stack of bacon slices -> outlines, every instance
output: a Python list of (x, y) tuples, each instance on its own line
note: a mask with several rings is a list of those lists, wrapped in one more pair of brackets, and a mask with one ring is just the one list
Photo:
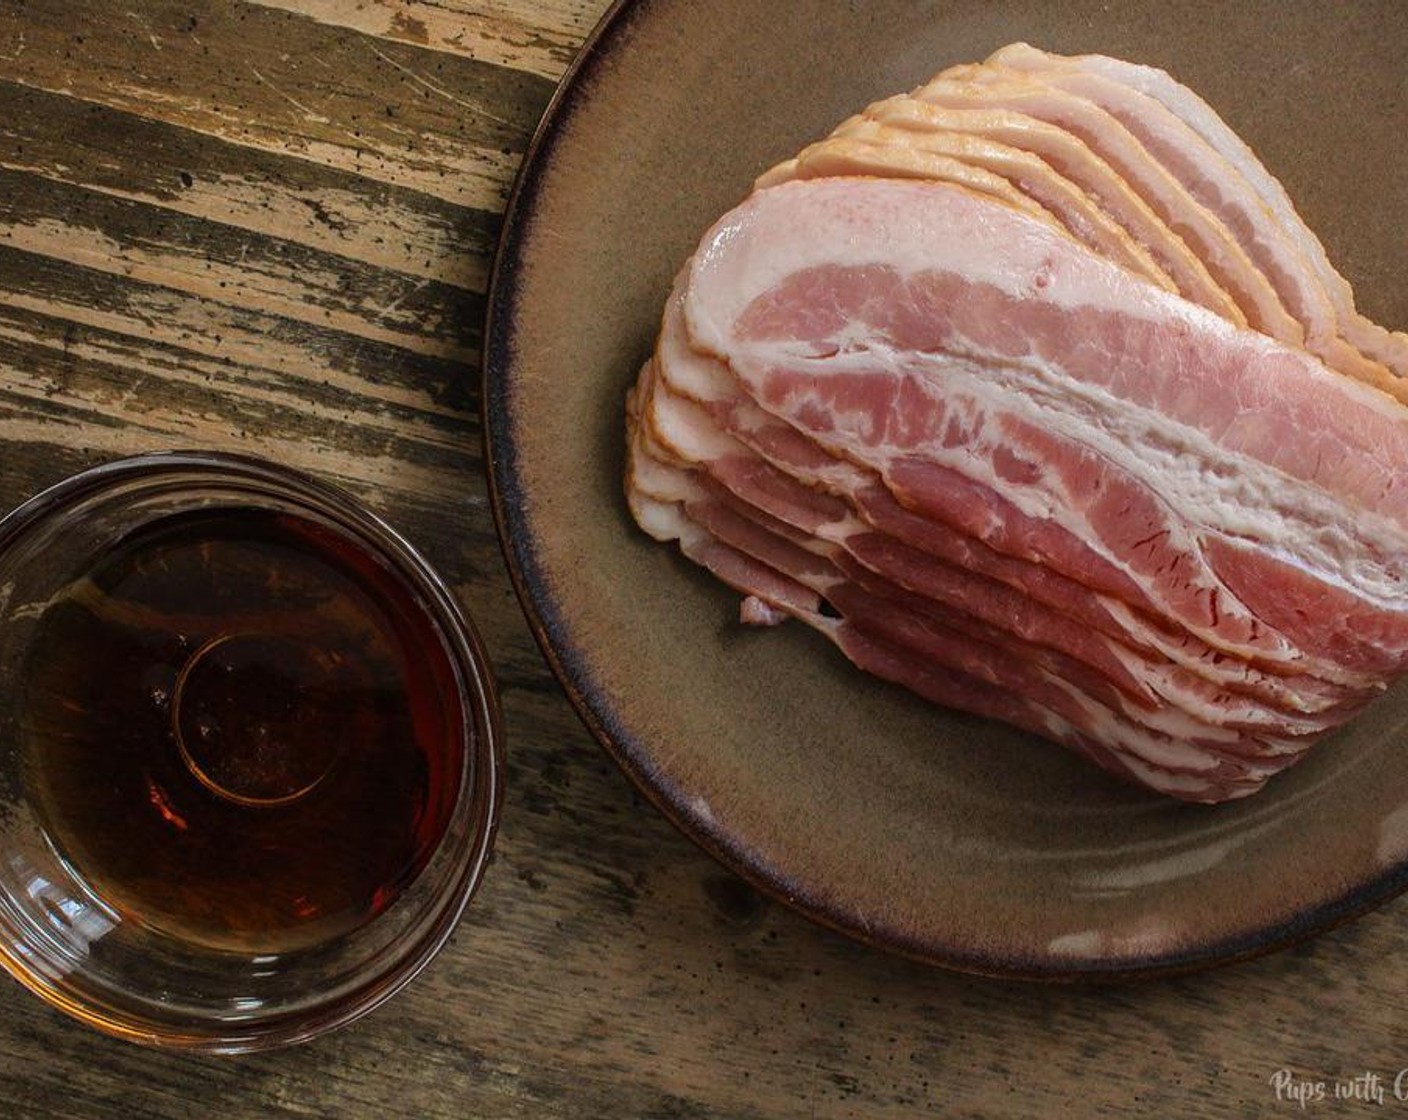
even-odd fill
[(1371, 324), (1276, 180), (1204, 102), (1161, 71), (1097, 56), (1064, 58), (1015, 44), (979, 65), (954, 67), (914, 93), (879, 102), (759, 180), (756, 191), (708, 232), (670, 294), (658, 343), (628, 399), (628, 500), (639, 524), (744, 594), (742, 620), (765, 625), (796, 617), (827, 636), (858, 666), (947, 706), (999, 719), (1071, 747), (1111, 771), (1180, 799), (1213, 802), (1249, 795), (1379, 694), (1408, 664), (1408, 337)]

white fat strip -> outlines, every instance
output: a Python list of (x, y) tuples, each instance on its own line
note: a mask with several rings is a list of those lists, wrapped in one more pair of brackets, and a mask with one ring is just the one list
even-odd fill
[[(1205, 740), (1209, 738), (1207, 726), (1176, 710), (1159, 713), (1140, 714), (1144, 728), (1120, 718), (1107, 707), (1068, 682), (1043, 671), (1047, 683), (1061, 688), (1086, 711), (1088, 722), (1083, 729), (1104, 743), (1114, 745), (1149, 763), (1166, 769), (1187, 772), (1211, 771), (1229, 760), (1205, 747), (1184, 742), (1182, 735), (1200, 735)], [(1283, 768), (1293, 755), (1285, 749), (1284, 741), (1273, 740), (1278, 750), (1262, 760), (1238, 754), (1235, 764), (1260, 781)], [(1234, 744), (1240, 737), (1224, 730), (1223, 739)], [(1150, 734), (1145, 727), (1164, 734)]]
[(656, 540), (665, 541), (681, 541), (692, 538), (694, 534), (702, 532), (690, 522), (676, 503), (663, 501), (636, 487), (632, 487), (628, 499), (632, 512), (641, 528)]

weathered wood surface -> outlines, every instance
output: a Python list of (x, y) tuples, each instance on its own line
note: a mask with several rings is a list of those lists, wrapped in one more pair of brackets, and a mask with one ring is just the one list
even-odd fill
[(475, 367), (490, 254), (512, 175), (556, 80), (605, 5), (600, 0), (0, 0), (0, 501), (7, 507), (83, 464), (139, 450), (198, 445), (261, 452), (351, 486), (407, 532), (447, 574), (480, 623), (497, 662), (510, 739), (509, 786), (497, 857), (479, 898), (446, 951), (404, 995), (359, 1025), (304, 1048), (234, 1061), (154, 1053), (87, 1033), (8, 982), (0, 986), (0, 1116), (141, 1116), (534, 1117), (1207, 1115), (1297, 1112), (1271, 1085), (1277, 1069), (1326, 1086), (1309, 1111), (1343, 1114), (1375, 1107), (1335, 1097), (1335, 1082), (1373, 1071), (1392, 1109), (1394, 1076), (1407, 1065), (1405, 901), (1296, 950), (1198, 977), (1114, 988), (1042, 988), (956, 977), (856, 947), (766, 902), (690, 846), (640, 800), (586, 734), (545, 668), (520, 615), (494, 539), (482, 475)]

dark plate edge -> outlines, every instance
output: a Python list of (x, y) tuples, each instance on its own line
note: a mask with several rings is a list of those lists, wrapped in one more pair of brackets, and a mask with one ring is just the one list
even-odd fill
[(562, 77), (530, 141), (511, 190), (491, 270), (481, 354), (481, 426), (490, 504), (498, 538), (518, 600), (537, 644), (583, 723), (645, 798), (687, 838), (763, 894), (820, 925), (872, 947), (922, 963), (987, 978), (1070, 984), (1158, 979), (1234, 964), (1285, 948), (1349, 922), (1408, 890), (1408, 860), (1284, 921), (1231, 935), (1223, 940), (1151, 956), (1113, 957), (1096, 962), (1050, 957), (995, 957), (913, 938), (900, 931), (873, 928), (829, 900), (808, 891), (707, 820), (691, 811), (680, 788), (654, 768), (644, 746), (617, 720), (607, 695), (594, 685), (589, 656), (571, 645), (521, 512), (523, 494), (516, 477), (509, 382), (495, 373), (509, 367), (512, 349), (516, 275), (522, 258), (521, 231), (531, 225), (534, 201), (559, 136), (611, 52), (620, 33), (649, 5), (649, 0), (614, 0)]

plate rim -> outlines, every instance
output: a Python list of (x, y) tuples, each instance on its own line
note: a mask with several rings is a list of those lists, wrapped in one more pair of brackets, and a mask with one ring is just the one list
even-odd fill
[(691, 810), (688, 796), (671, 777), (652, 765), (648, 750), (616, 716), (603, 689), (594, 685), (588, 654), (572, 646), (537, 557), (520, 500), (523, 493), (514, 469), (518, 451), (512, 439), (510, 370), (516, 305), (515, 278), (549, 157), (582, 102), (590, 98), (590, 86), (631, 22), (654, 6), (653, 0), (613, 0), (559, 80), (526, 148), (509, 194), (492, 262), (485, 308), (479, 375), (481, 436), (490, 507), (499, 544), (518, 602), (535, 641), (580, 720), (641, 795), (686, 838), (763, 895), (823, 927), (875, 949), (924, 964), (975, 976), (1056, 984), (1157, 979), (1223, 967), (1288, 948), (1359, 918), (1408, 891), (1408, 858), (1286, 918), (1231, 933), (1218, 940), (1147, 954), (1115, 955), (1097, 960), (990, 955), (905, 935), (902, 931), (861, 921), (761, 858), (713, 821)]

